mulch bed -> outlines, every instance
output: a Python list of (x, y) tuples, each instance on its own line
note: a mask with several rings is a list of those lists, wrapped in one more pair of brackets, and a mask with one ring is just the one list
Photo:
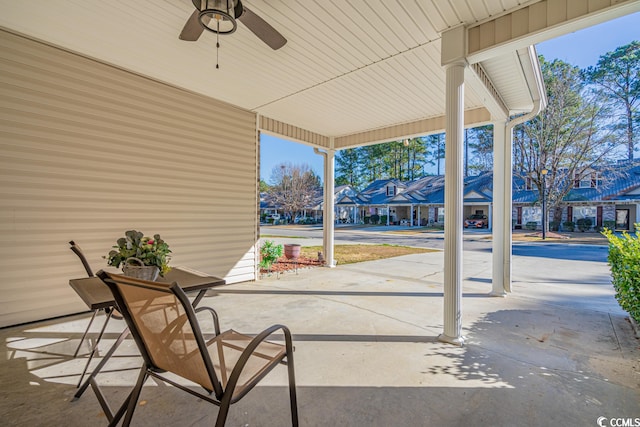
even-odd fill
[(279, 258), (277, 262), (272, 265), (270, 271), (263, 269), (260, 270), (261, 273), (272, 273), (289, 271), (293, 271), (297, 269), (308, 268), (322, 266), (323, 262), (318, 261), (317, 258), (309, 258), (302, 256), (297, 258), (297, 262), (289, 260), (285, 257)]

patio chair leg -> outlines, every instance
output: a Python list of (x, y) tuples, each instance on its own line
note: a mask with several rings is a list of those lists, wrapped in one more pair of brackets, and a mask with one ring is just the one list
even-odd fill
[(218, 415), (216, 419), (215, 427), (224, 427), (229, 410), (230, 402), (223, 402), (220, 406)]
[(143, 364), (136, 385), (115, 415), (112, 421), (109, 423), (109, 427), (116, 426), (123, 414), (123, 410), (126, 406), (126, 412), (122, 427), (127, 427), (130, 425), (134, 411), (135, 411), (138, 399), (145, 381), (148, 377), (147, 366)]
[(292, 343), (291, 335), (289, 331), (285, 329), (285, 340), (287, 356), (287, 364), (289, 384), (289, 388), (291, 412), (292, 426), (298, 427), (299, 423), (298, 418), (297, 402), (297, 398), (295, 382), (295, 375), (293, 355), (294, 350)]
[(84, 332), (82, 337), (73, 355), (73, 358), (76, 358), (83, 343), (86, 337), (95, 318), (98, 312), (98, 310), (93, 310), (93, 314), (87, 327)]
[(79, 388), (81, 385), (84, 377), (94, 356), (98, 349), (98, 346), (113, 312), (113, 310), (109, 310), (111, 311), (106, 312), (106, 318), (101, 330), (93, 346), (86, 364), (77, 384), (76, 388)]

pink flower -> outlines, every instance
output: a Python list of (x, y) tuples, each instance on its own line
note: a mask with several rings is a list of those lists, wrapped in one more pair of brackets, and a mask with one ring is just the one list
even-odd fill
[(154, 241), (154, 240), (151, 239), (147, 241), (147, 244), (152, 245), (153, 245)]

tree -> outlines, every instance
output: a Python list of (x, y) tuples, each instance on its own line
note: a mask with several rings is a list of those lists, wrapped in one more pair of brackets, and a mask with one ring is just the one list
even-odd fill
[(486, 125), (468, 129), (468, 146), (469, 154), (474, 153), (468, 165), (468, 172), (475, 174), (492, 170), (493, 166), (493, 125)]
[(384, 162), (384, 158), (386, 153), (385, 144), (378, 144), (374, 145), (360, 147), (358, 150), (361, 171), (363, 179), (367, 182), (371, 182), (386, 177), (386, 173), (387, 173)]
[(440, 175), (443, 171), (442, 167), (445, 154), (445, 136), (444, 132), (439, 134), (434, 134), (423, 137), (421, 137), (425, 146), (426, 153), (425, 154), (425, 165), (436, 165), (436, 175)]
[(605, 110), (597, 98), (587, 96), (588, 91), (578, 68), (559, 60), (547, 62), (540, 56), (541, 67), (547, 92), (548, 102), (547, 108), (535, 118), (517, 127), (514, 132), (514, 157), (515, 173), (538, 189), (538, 194), (542, 194), (543, 179), (542, 170), (547, 169), (548, 200), (550, 209), (554, 214), (554, 221), (560, 221), (561, 209), (554, 209), (572, 188), (576, 177), (580, 178), (591, 173), (596, 166), (605, 164), (611, 155), (613, 146), (610, 134), (600, 130)]
[(401, 141), (394, 141), (379, 145), (383, 148), (384, 155), (383, 160), (384, 177), (402, 180), (413, 180), (423, 175), (423, 166), (426, 159), (426, 147), (424, 141), (420, 138), (414, 138)]
[(265, 193), (269, 191), (270, 187), (265, 181), (261, 179), (259, 183), (259, 192), (261, 193)]
[(293, 218), (297, 214), (302, 212), (305, 208), (309, 207), (319, 192), (321, 193), (322, 189), (320, 179), (312, 170), (308, 164), (300, 164), (282, 163), (272, 168), (271, 180), (274, 184), (269, 191), (275, 205), (284, 210), (285, 214)]
[(349, 185), (357, 190), (361, 189), (363, 182), (359, 158), (359, 148), (354, 148), (352, 149), (347, 149), (339, 151), (335, 157), (336, 165), (336, 174), (335, 185)]
[(629, 161), (633, 160), (635, 144), (637, 137), (637, 130), (640, 124), (640, 115), (638, 109), (640, 105), (640, 42), (634, 41), (618, 48), (601, 56), (596, 66), (588, 67), (585, 71), (585, 76), (588, 82), (595, 84), (603, 95), (609, 99), (612, 105), (622, 109), (622, 113), (617, 120), (614, 120), (616, 127), (624, 136), (627, 147)]
[(336, 156), (336, 185), (348, 184), (357, 189), (368, 183), (378, 179), (387, 179), (412, 180), (424, 176), (424, 165), (432, 162), (427, 159), (428, 154), (431, 150), (428, 139), (420, 137), (401, 141), (395, 141), (368, 146), (342, 150)]

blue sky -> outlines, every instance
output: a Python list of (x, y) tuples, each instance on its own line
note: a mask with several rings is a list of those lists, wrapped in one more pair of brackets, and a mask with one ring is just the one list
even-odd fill
[[(582, 68), (596, 64), (600, 56), (632, 41), (640, 39), (640, 12), (630, 15), (570, 34), (536, 45), (538, 53), (543, 55), (548, 60), (559, 59)], [(322, 179), (323, 173), (322, 157), (314, 153), (311, 147), (277, 138), (270, 135), (261, 134), (261, 178), (269, 183), (273, 168), (284, 162), (296, 164), (308, 164)]]

